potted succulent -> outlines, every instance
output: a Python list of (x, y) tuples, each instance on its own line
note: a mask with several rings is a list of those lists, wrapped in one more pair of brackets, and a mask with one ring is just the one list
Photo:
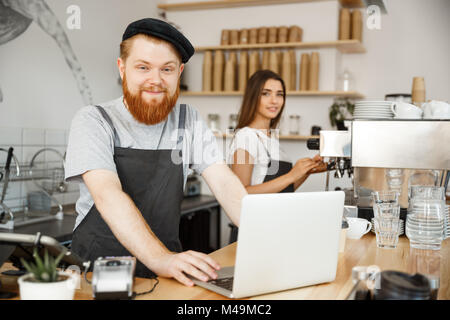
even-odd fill
[(335, 100), (329, 110), (329, 116), (330, 122), (333, 127), (337, 127), (338, 130), (348, 130), (344, 125), (344, 120), (349, 120), (352, 116), (354, 111), (355, 105), (347, 99), (338, 99), (340, 100)]
[(20, 294), (22, 300), (72, 300), (74, 296), (74, 292), (79, 280), (78, 274), (67, 272), (57, 270), (58, 265), (65, 253), (64, 251), (56, 258), (48, 254), (47, 250), (44, 251), (44, 258), (40, 257), (38, 252), (35, 247), (33, 254), (34, 262), (27, 262), (23, 259), (20, 260), (28, 273), (22, 276), (18, 279)]

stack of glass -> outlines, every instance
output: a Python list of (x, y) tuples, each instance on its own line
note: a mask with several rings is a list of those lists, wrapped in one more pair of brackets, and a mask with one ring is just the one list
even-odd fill
[(400, 196), (401, 194), (404, 177), (404, 173), (403, 169), (387, 169), (385, 173), (387, 185), (390, 191), (394, 191), (399, 192)]
[(377, 247), (382, 248), (396, 248), (397, 246), (401, 223), (400, 217), (399, 192), (391, 191), (376, 191), (372, 193), (373, 203), (374, 219), (373, 219), (375, 230)]
[(406, 234), (410, 241), (411, 248), (423, 249), (440, 250), (445, 230), (445, 219), (446, 211), (444, 187), (430, 186), (411, 186), (409, 192), (410, 195), (408, 211), (406, 222)]

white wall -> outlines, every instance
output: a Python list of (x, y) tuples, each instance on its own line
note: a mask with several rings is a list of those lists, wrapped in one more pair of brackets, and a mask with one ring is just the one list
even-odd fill
[[(67, 129), (74, 114), (84, 104), (74, 79), (61, 51), (54, 40), (33, 22), (25, 32), (17, 38), (0, 46), (0, 85), (5, 99), (0, 104), (0, 127), (19, 127)], [(127, 25), (132, 21), (145, 17), (156, 17), (156, 1), (136, 0), (46, 0), (47, 4), (58, 18), (82, 67), (93, 94), (93, 102), (98, 103), (110, 100), (121, 95), (122, 90), (117, 81), (119, 76), (116, 65), (122, 35)], [(81, 29), (69, 30), (65, 24), (70, 14), (66, 13), (67, 7), (75, 4), (81, 8)]]
[(363, 41), (368, 53), (360, 55), (343, 55), (343, 65), (350, 68), (356, 76), (358, 89), (365, 94), (367, 98), (381, 98), (387, 93), (411, 93), (413, 76), (421, 76), (425, 78), (426, 94), (426, 99), (450, 101), (450, 61), (449, 57), (450, 49), (450, 0), (431, 0), (427, 1), (417, 0), (386, 0), (388, 15), (382, 15), (381, 30), (368, 30), (366, 25), (363, 36)]

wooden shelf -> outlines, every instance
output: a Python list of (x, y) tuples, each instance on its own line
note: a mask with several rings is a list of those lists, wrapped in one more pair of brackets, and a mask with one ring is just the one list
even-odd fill
[(280, 135), (280, 140), (292, 140), (301, 141), (305, 141), (309, 139), (316, 138), (320, 138), (320, 136), (311, 136), (293, 135)]
[(339, 2), (342, 7), (349, 8), (363, 8), (364, 6), (362, 1), (360, 0), (339, 0)]
[[(282, 140), (304, 141), (305, 141), (312, 138), (319, 138), (319, 136), (311, 136), (293, 135), (280, 135), (279, 139)], [(217, 138), (221, 138), (228, 139), (232, 138), (234, 136), (232, 134), (222, 133), (215, 133), (215, 135)]]
[[(167, 11), (181, 11), (196, 10), (215, 9), (228, 8), (239, 7), (252, 6), (273, 5), (284, 4), (301, 3), (314, 2), (327, 1), (325, 0), (218, 0), (214, 1), (202, 1), (190, 2), (178, 3), (162, 4), (158, 4), (158, 8)], [(359, 8), (363, 7), (362, 0), (338, 0), (343, 7), (352, 8)]]
[(363, 44), (358, 40), (336, 40), (332, 41), (310, 42), (296, 42), (280, 43), (258, 44), (250, 44), (228, 45), (206, 46), (201, 46), (194, 48), (198, 52), (206, 51), (223, 50), (233, 50), (256, 49), (271, 49), (294, 48), (300, 49), (319, 48), (337, 48), (340, 52), (345, 53), (365, 53), (366, 50)]
[[(287, 91), (287, 96), (294, 96), (317, 97), (345, 97), (353, 99), (361, 99), (365, 96), (355, 91), (347, 91), (349, 92), (343, 91)], [(204, 92), (182, 91), (179, 93), (183, 96), (239, 96), (243, 95), (243, 92), (237, 91), (230, 91), (214, 92), (216, 91)]]

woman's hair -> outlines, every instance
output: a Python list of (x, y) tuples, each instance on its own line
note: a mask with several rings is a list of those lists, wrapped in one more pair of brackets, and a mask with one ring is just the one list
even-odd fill
[(270, 129), (275, 129), (279, 122), (285, 105), (286, 95), (286, 90), (284, 81), (278, 74), (270, 70), (259, 70), (251, 76), (247, 83), (241, 107), (238, 116), (238, 123), (235, 130), (237, 130), (247, 126), (254, 120), (260, 103), (261, 95), (262, 91), (267, 80), (271, 79), (280, 81), (283, 91), (283, 103), (280, 111), (276, 118), (272, 119), (270, 125)]

